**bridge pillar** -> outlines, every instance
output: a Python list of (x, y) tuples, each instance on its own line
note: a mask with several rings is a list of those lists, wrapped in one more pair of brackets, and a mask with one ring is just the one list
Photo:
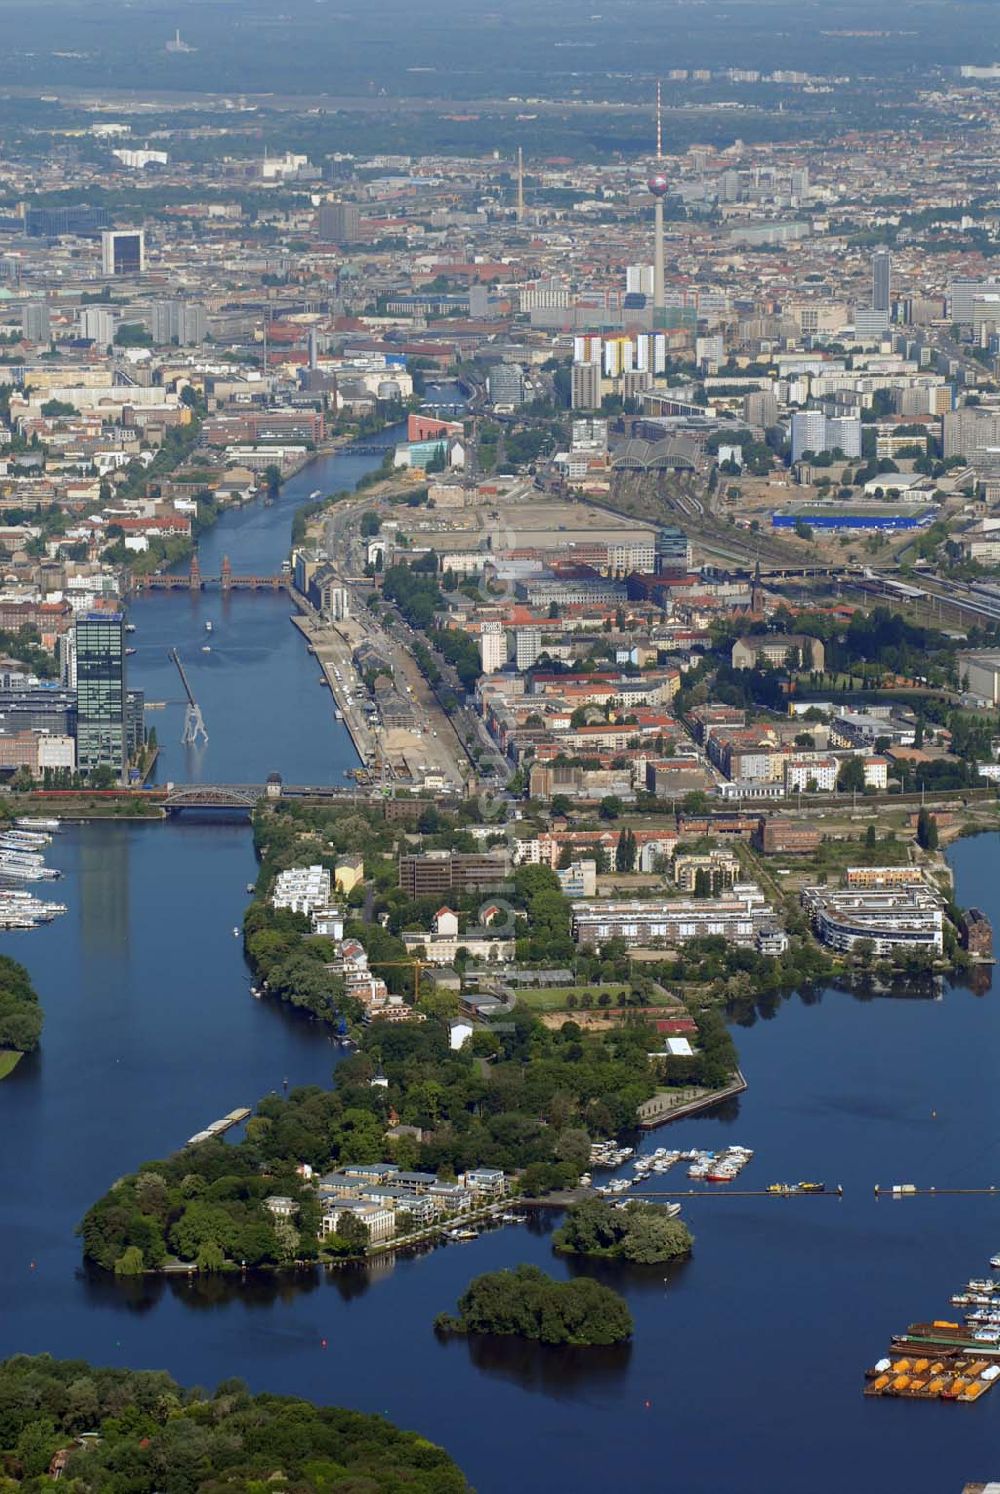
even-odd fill
[(189, 588), (192, 590), (202, 590), (202, 578), (200, 568), (200, 563), (197, 551), (195, 551), (192, 556), (189, 577)]
[(224, 593), (230, 592), (232, 585), (232, 569), (230, 560), (227, 554), (222, 557), (220, 581), (221, 589)]

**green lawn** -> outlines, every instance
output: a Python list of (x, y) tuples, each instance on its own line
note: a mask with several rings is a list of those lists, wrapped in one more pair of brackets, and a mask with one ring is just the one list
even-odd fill
[(14, 1069), (23, 1056), (21, 1052), (14, 1050), (0, 1050), (0, 1080), (6, 1078)]
[(517, 994), (518, 1003), (529, 1009), (539, 1011), (553, 1011), (568, 1010), (568, 999), (571, 995), (575, 999), (574, 1005), (578, 1009), (597, 1008), (602, 995), (609, 998), (606, 1005), (617, 1006), (628, 992), (628, 986), (608, 984), (601, 986), (548, 987), (537, 989), (520, 989)]

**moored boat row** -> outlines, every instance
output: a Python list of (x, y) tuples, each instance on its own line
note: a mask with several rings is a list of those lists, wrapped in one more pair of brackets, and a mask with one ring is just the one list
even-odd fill
[[(890, 1354), (866, 1372), (866, 1395), (972, 1402), (979, 1399), (1000, 1379), (1000, 1283), (993, 1278), (971, 1278), (964, 1289), (952, 1295), (952, 1304), (971, 1307), (963, 1323), (942, 1319), (910, 1324), (905, 1332), (893, 1336)], [(1000, 1270), (1000, 1255), (991, 1257), (990, 1266)]]
[(0, 928), (8, 930), (27, 930), (51, 922), (58, 916), (66, 912), (65, 904), (40, 899), (25, 891), (8, 888), (0, 888)]

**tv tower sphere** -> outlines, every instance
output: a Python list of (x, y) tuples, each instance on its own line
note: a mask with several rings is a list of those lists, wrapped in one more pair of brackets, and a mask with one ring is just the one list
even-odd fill
[(669, 189), (669, 185), (666, 177), (660, 173), (656, 173), (647, 182), (648, 189), (655, 198), (662, 198), (666, 196)]

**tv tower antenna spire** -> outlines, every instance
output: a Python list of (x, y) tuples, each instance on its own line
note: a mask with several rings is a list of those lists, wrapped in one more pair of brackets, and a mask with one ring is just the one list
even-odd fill
[(661, 96), (661, 82), (657, 79), (656, 90), (656, 158), (658, 165), (662, 160), (662, 119)]
[(668, 181), (662, 170), (662, 115), (661, 84), (658, 79), (656, 86), (656, 169), (646, 185), (654, 198), (654, 247), (653, 292), (654, 330), (658, 322), (662, 327), (662, 318), (658, 319), (657, 313), (663, 313), (665, 301), (663, 200), (668, 190)]

